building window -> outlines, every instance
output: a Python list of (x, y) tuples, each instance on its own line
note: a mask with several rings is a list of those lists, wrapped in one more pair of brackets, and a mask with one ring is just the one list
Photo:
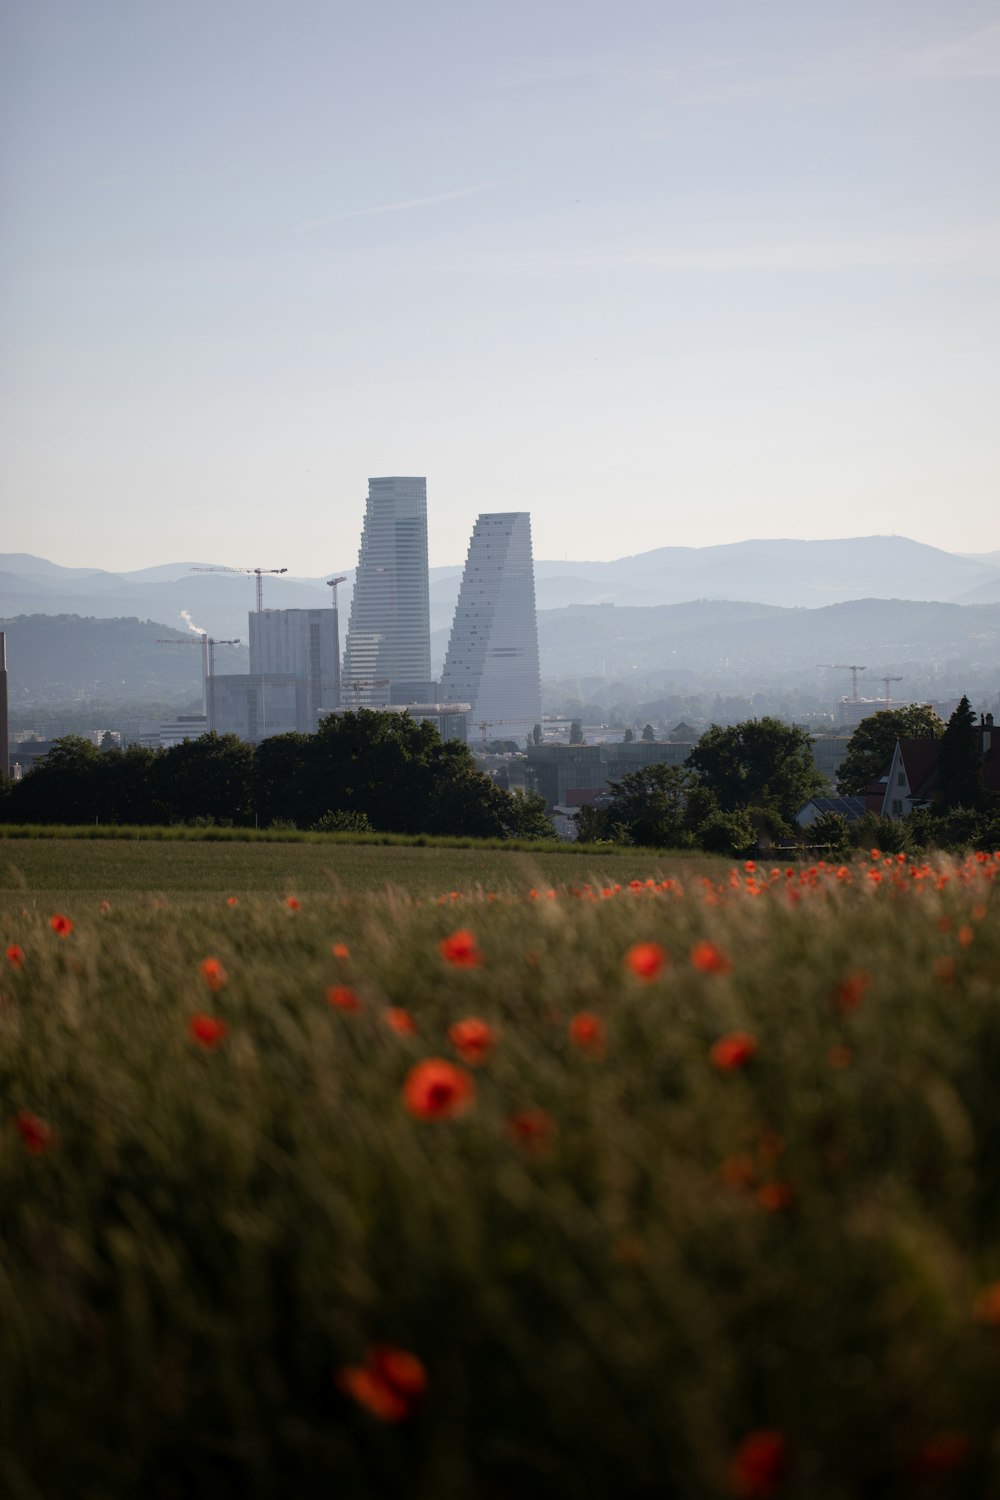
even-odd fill
[(897, 772), (897, 785), (902, 786), (906, 785), (906, 774), (904, 769)]
[(894, 816), (902, 815), (903, 809), (903, 805), (901, 800), (895, 799), (891, 803), (891, 811)]

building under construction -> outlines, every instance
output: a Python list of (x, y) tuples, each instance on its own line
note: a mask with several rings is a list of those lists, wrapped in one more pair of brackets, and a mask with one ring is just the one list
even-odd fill
[(335, 608), (264, 610), (249, 615), (250, 673), (215, 676), (210, 681), (210, 719), (218, 733), (233, 733), (253, 743), (273, 735), (290, 732), (313, 733), (317, 728), (321, 709), (336, 709), (340, 702), (340, 685), (338, 612)]

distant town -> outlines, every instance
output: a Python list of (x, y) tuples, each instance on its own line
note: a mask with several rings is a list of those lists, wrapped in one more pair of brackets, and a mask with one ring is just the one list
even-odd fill
[[(164, 567), (136, 578), (184, 629), (134, 617), (102, 618), (65, 611), (75, 598), (88, 605), (106, 577), (19, 557), (5, 558), (4, 601), (30, 607), (1, 621), (12, 657), (9, 722), (4, 725), (9, 774), (16, 782), (65, 734), (81, 736), (98, 748), (166, 749), (213, 733), (256, 746), (279, 735), (314, 735), (325, 721), (363, 709), (391, 710), (464, 744), (497, 788), (538, 797), (559, 835), (574, 838), (581, 808), (600, 808), (614, 783), (649, 766), (683, 766), (709, 729), (770, 717), (804, 733), (822, 789), (834, 797), (853, 731), (874, 714), (922, 704), (944, 725), (966, 694), (983, 724), (1000, 709), (1000, 569), (994, 557), (962, 558), (894, 537), (833, 543), (748, 543), (728, 548), (664, 549), (615, 564), (547, 564), (543, 586), (549, 609), (539, 612), (529, 513), (522, 511), (484, 513), (475, 518), (463, 569), (429, 569), (427, 480), (422, 476), (370, 478), (356, 568), (320, 580), (328, 598), (317, 601), (317, 587), (286, 581), (287, 568), (192, 563), (179, 581)], [(669, 600), (684, 588), (677, 569), (687, 551), (692, 575), (713, 582), (707, 568), (744, 568), (735, 584), (757, 599)], [(913, 598), (851, 597), (880, 571), (889, 585)], [(231, 590), (253, 590), (245, 628), (235, 625)], [(848, 595), (832, 605), (775, 604), (779, 593), (800, 601), (812, 588), (818, 596)], [(203, 619), (173, 604), (180, 588)], [(195, 662), (201, 677), (200, 701), (189, 698)], [(800, 571), (782, 582), (781, 566), (795, 561)], [(891, 799), (885, 815), (903, 815), (900, 799)]]

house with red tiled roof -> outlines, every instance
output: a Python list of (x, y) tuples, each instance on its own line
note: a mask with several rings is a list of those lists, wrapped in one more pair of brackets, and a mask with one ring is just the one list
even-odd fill
[[(889, 768), (869, 790), (866, 801), (870, 810), (893, 819), (899, 819), (914, 811), (932, 805), (937, 787), (940, 739), (899, 739), (896, 744)], [(988, 714), (981, 720), (980, 727), (984, 782), (987, 792), (1000, 792), (1000, 731), (995, 731), (992, 714)]]

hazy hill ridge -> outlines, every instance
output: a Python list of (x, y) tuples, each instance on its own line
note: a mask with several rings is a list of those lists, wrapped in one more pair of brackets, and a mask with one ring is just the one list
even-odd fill
[[(1000, 601), (1000, 563), (994, 555), (972, 559), (897, 536), (822, 540), (750, 540), (701, 548), (665, 547), (608, 562), (538, 560), (535, 566), (538, 609), (607, 603), (632, 607), (676, 604), (701, 598), (809, 608), (867, 598), (987, 604)], [(183, 625), (181, 610), (218, 637), (247, 637), (246, 613), (253, 607), (253, 579), (236, 574), (192, 572), (193, 562), (163, 564), (121, 574), (61, 566), (27, 554), (0, 554), (0, 614), (71, 613), (93, 616), (137, 616)], [(339, 572), (348, 574), (339, 596), (345, 624), (355, 570), (341, 567), (312, 578), (264, 578), (264, 606), (276, 608), (330, 607), (330, 592), (325, 581)], [(449, 629), (461, 579), (461, 563), (431, 569), (431, 630)], [(465, 538), (456, 538), (455, 550), (464, 560)]]
[[(1000, 604), (979, 606), (913, 601), (868, 599), (810, 609), (734, 601), (706, 600), (659, 606), (578, 605), (538, 612), (542, 677), (626, 677), (636, 673), (716, 682), (806, 678), (831, 701), (849, 689), (848, 674), (821, 667), (821, 663), (859, 662), (869, 667), (860, 689), (870, 695), (882, 692), (878, 673), (903, 669), (907, 675), (950, 672), (961, 690), (963, 671), (995, 679), (1000, 652)], [(11, 701), (67, 698), (82, 692), (94, 697), (124, 699), (179, 691), (201, 692), (201, 655), (194, 637), (165, 624), (133, 618), (90, 619), (71, 614), (38, 614), (0, 620), (8, 635)], [(247, 648), (218, 648), (217, 672), (247, 671)], [(432, 636), (432, 657), (439, 667), (449, 632), (444, 628)], [(163, 637), (195, 642), (188, 650), (156, 644)]]

